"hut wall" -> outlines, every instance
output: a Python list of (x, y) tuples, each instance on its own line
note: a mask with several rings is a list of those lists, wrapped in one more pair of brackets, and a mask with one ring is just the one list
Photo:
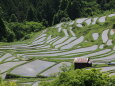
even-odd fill
[(87, 67), (92, 67), (92, 63), (74, 63), (74, 69), (79, 69)]

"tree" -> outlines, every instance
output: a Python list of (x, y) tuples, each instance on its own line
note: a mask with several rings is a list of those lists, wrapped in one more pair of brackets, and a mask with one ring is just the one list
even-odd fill
[(52, 25), (59, 23), (63, 17), (66, 18), (68, 18), (68, 15), (66, 11), (59, 10), (54, 16), (53, 19)]
[(15, 35), (12, 30), (11, 30), (5, 25), (4, 21), (0, 18), (0, 41), (3, 42), (10, 42), (14, 41)]
[(5, 41), (7, 39), (5, 39), (7, 34), (7, 30), (4, 23), (2, 19), (0, 17), (0, 41)]
[(3, 15), (3, 10), (1, 6), (0, 8), (0, 17), (4, 16)]
[(15, 33), (7, 27), (6, 27), (8, 31), (6, 39), (7, 39), (7, 42), (11, 42), (15, 41)]
[(89, 70), (83, 69), (78, 69), (76, 70), (72, 70), (64, 72), (63, 72), (54, 80), (50, 82), (44, 82), (39, 85), (42, 86), (114, 86), (115, 82), (114, 81), (115, 78), (112, 78), (107, 74), (100, 72), (100, 70), (98, 69), (93, 69)]
[(10, 22), (18, 22), (18, 20), (15, 14), (12, 14), (10, 20)]
[(10, 42), (16, 40), (23, 40), (21, 39), (25, 38), (25, 35), (27, 39), (28, 37), (26, 36), (28, 36), (33, 32), (37, 32), (43, 30), (45, 28), (42, 23), (34, 22), (28, 22), (26, 21), (22, 23), (14, 22), (12, 22), (7, 24), (8, 26), (11, 30), (9, 31), (8, 29), (9, 33), (9, 36), (8, 34), (7, 41)]
[(82, 17), (86, 17), (94, 15), (101, 14), (103, 12), (110, 10), (114, 10), (115, 8), (115, 0), (0, 0), (0, 8), (1, 6), (0, 10), (0, 12), (2, 7), (3, 16), (2, 17), (5, 21), (9, 21), (11, 17), (12, 14), (15, 14), (18, 20), (18, 22), (22, 22), (26, 20), (29, 21), (37, 21), (42, 22), (44, 19), (47, 23), (48, 21), (48, 26), (51, 26), (52, 24), (53, 19), (57, 16), (58, 13), (59, 15), (59, 11), (62, 11), (66, 13), (71, 20), (72, 18), (72, 20), (76, 18)]
[(64, 10), (62, 11), (67, 10), (69, 3), (69, 1), (67, 0), (60, 0), (59, 10)]
[[(43, 22), (46, 24), (43, 24), (47, 26), (52, 24), (52, 22), (53, 16), (52, 18), (53, 14), (53, 9), (50, 5), (50, 3), (45, 0), (43, 4), (42, 2), (42, 8), (41, 6), (42, 12), (42, 16), (41, 14), (42, 19), (42, 23)], [(46, 22), (44, 22), (44, 21), (45, 21)]]
[(99, 7), (103, 10), (108, 10), (115, 9), (115, 5), (113, 4), (115, 4), (115, 0), (96, 0), (96, 2), (101, 6)]
[(74, 0), (72, 1), (70, 0), (69, 6), (67, 10), (68, 14), (71, 19), (75, 19), (76, 18), (81, 17), (83, 5), (82, 2), (84, 1), (78, 0)]
[(31, 7), (28, 11), (27, 18), (28, 21), (36, 21), (37, 19), (33, 9)]

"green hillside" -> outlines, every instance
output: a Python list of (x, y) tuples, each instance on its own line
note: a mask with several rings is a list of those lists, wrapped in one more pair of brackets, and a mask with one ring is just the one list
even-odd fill
[[(115, 0), (0, 0), (0, 86), (114, 86), (115, 82), (115, 4)], [(74, 62), (77, 62), (81, 64), (87, 63), (89, 62), (92, 66), (81, 69), (75, 69)]]
[[(111, 74), (109, 75), (114, 75), (115, 70), (115, 66), (113, 65), (108, 65), (107, 63), (111, 62), (115, 62), (115, 33), (115, 14), (108, 14), (110, 15), (105, 15), (97, 17), (82, 18), (78, 18), (74, 20), (66, 22), (62, 22), (51, 27), (49, 27), (43, 30), (38, 33), (34, 34), (33, 38), (32, 38), (21, 43), (21, 42), (9, 43), (5, 43), (5, 44), (1, 43), (0, 50), (0, 61), (1, 63), (0, 68), (3, 77), (5, 73), (5, 77), (9, 80), (14, 79), (18, 80), (17, 83), (23, 85), (27, 83), (29, 84), (26, 86), (30, 86), (36, 84), (37, 84), (42, 81), (45, 81), (55, 79), (55, 75), (56, 77), (59, 71), (60, 73), (60, 67), (62, 67), (62, 70), (68, 70), (67, 68), (63, 69), (63, 66), (66, 67), (70, 68), (70, 65), (72, 65), (74, 58), (80, 58), (78, 57), (85, 58), (90, 58), (93, 63), (93, 68), (98, 68), (102, 69), (102, 71)], [(44, 77), (46, 78), (41, 78)], [(42, 82), (41, 85), (43, 84)]]

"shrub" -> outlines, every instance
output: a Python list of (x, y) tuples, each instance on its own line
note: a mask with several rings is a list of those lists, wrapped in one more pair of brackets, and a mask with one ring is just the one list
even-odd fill
[(76, 70), (72, 70), (64, 72), (63, 72), (54, 80), (50, 82), (44, 82), (40, 83), (40, 86), (113, 86), (114, 84), (114, 80), (115, 78), (112, 78), (108, 76), (109, 75), (101, 72), (100, 71), (99, 69), (84, 70), (86, 69), (78, 69)]
[(21, 38), (26, 39), (30, 38), (30, 36), (28, 35), (34, 32), (37, 32), (43, 30), (45, 28), (41, 23), (35, 22), (26, 22), (22, 23), (12, 22), (13, 23), (9, 23), (8, 26), (14, 33), (14, 35), (17, 37), (14, 39), (18, 40), (23, 39)]

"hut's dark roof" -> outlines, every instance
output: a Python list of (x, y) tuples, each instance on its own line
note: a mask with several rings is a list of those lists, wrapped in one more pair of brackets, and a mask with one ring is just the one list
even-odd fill
[(88, 59), (90, 58), (75, 58), (74, 61), (74, 63), (90, 63), (92, 62)]

